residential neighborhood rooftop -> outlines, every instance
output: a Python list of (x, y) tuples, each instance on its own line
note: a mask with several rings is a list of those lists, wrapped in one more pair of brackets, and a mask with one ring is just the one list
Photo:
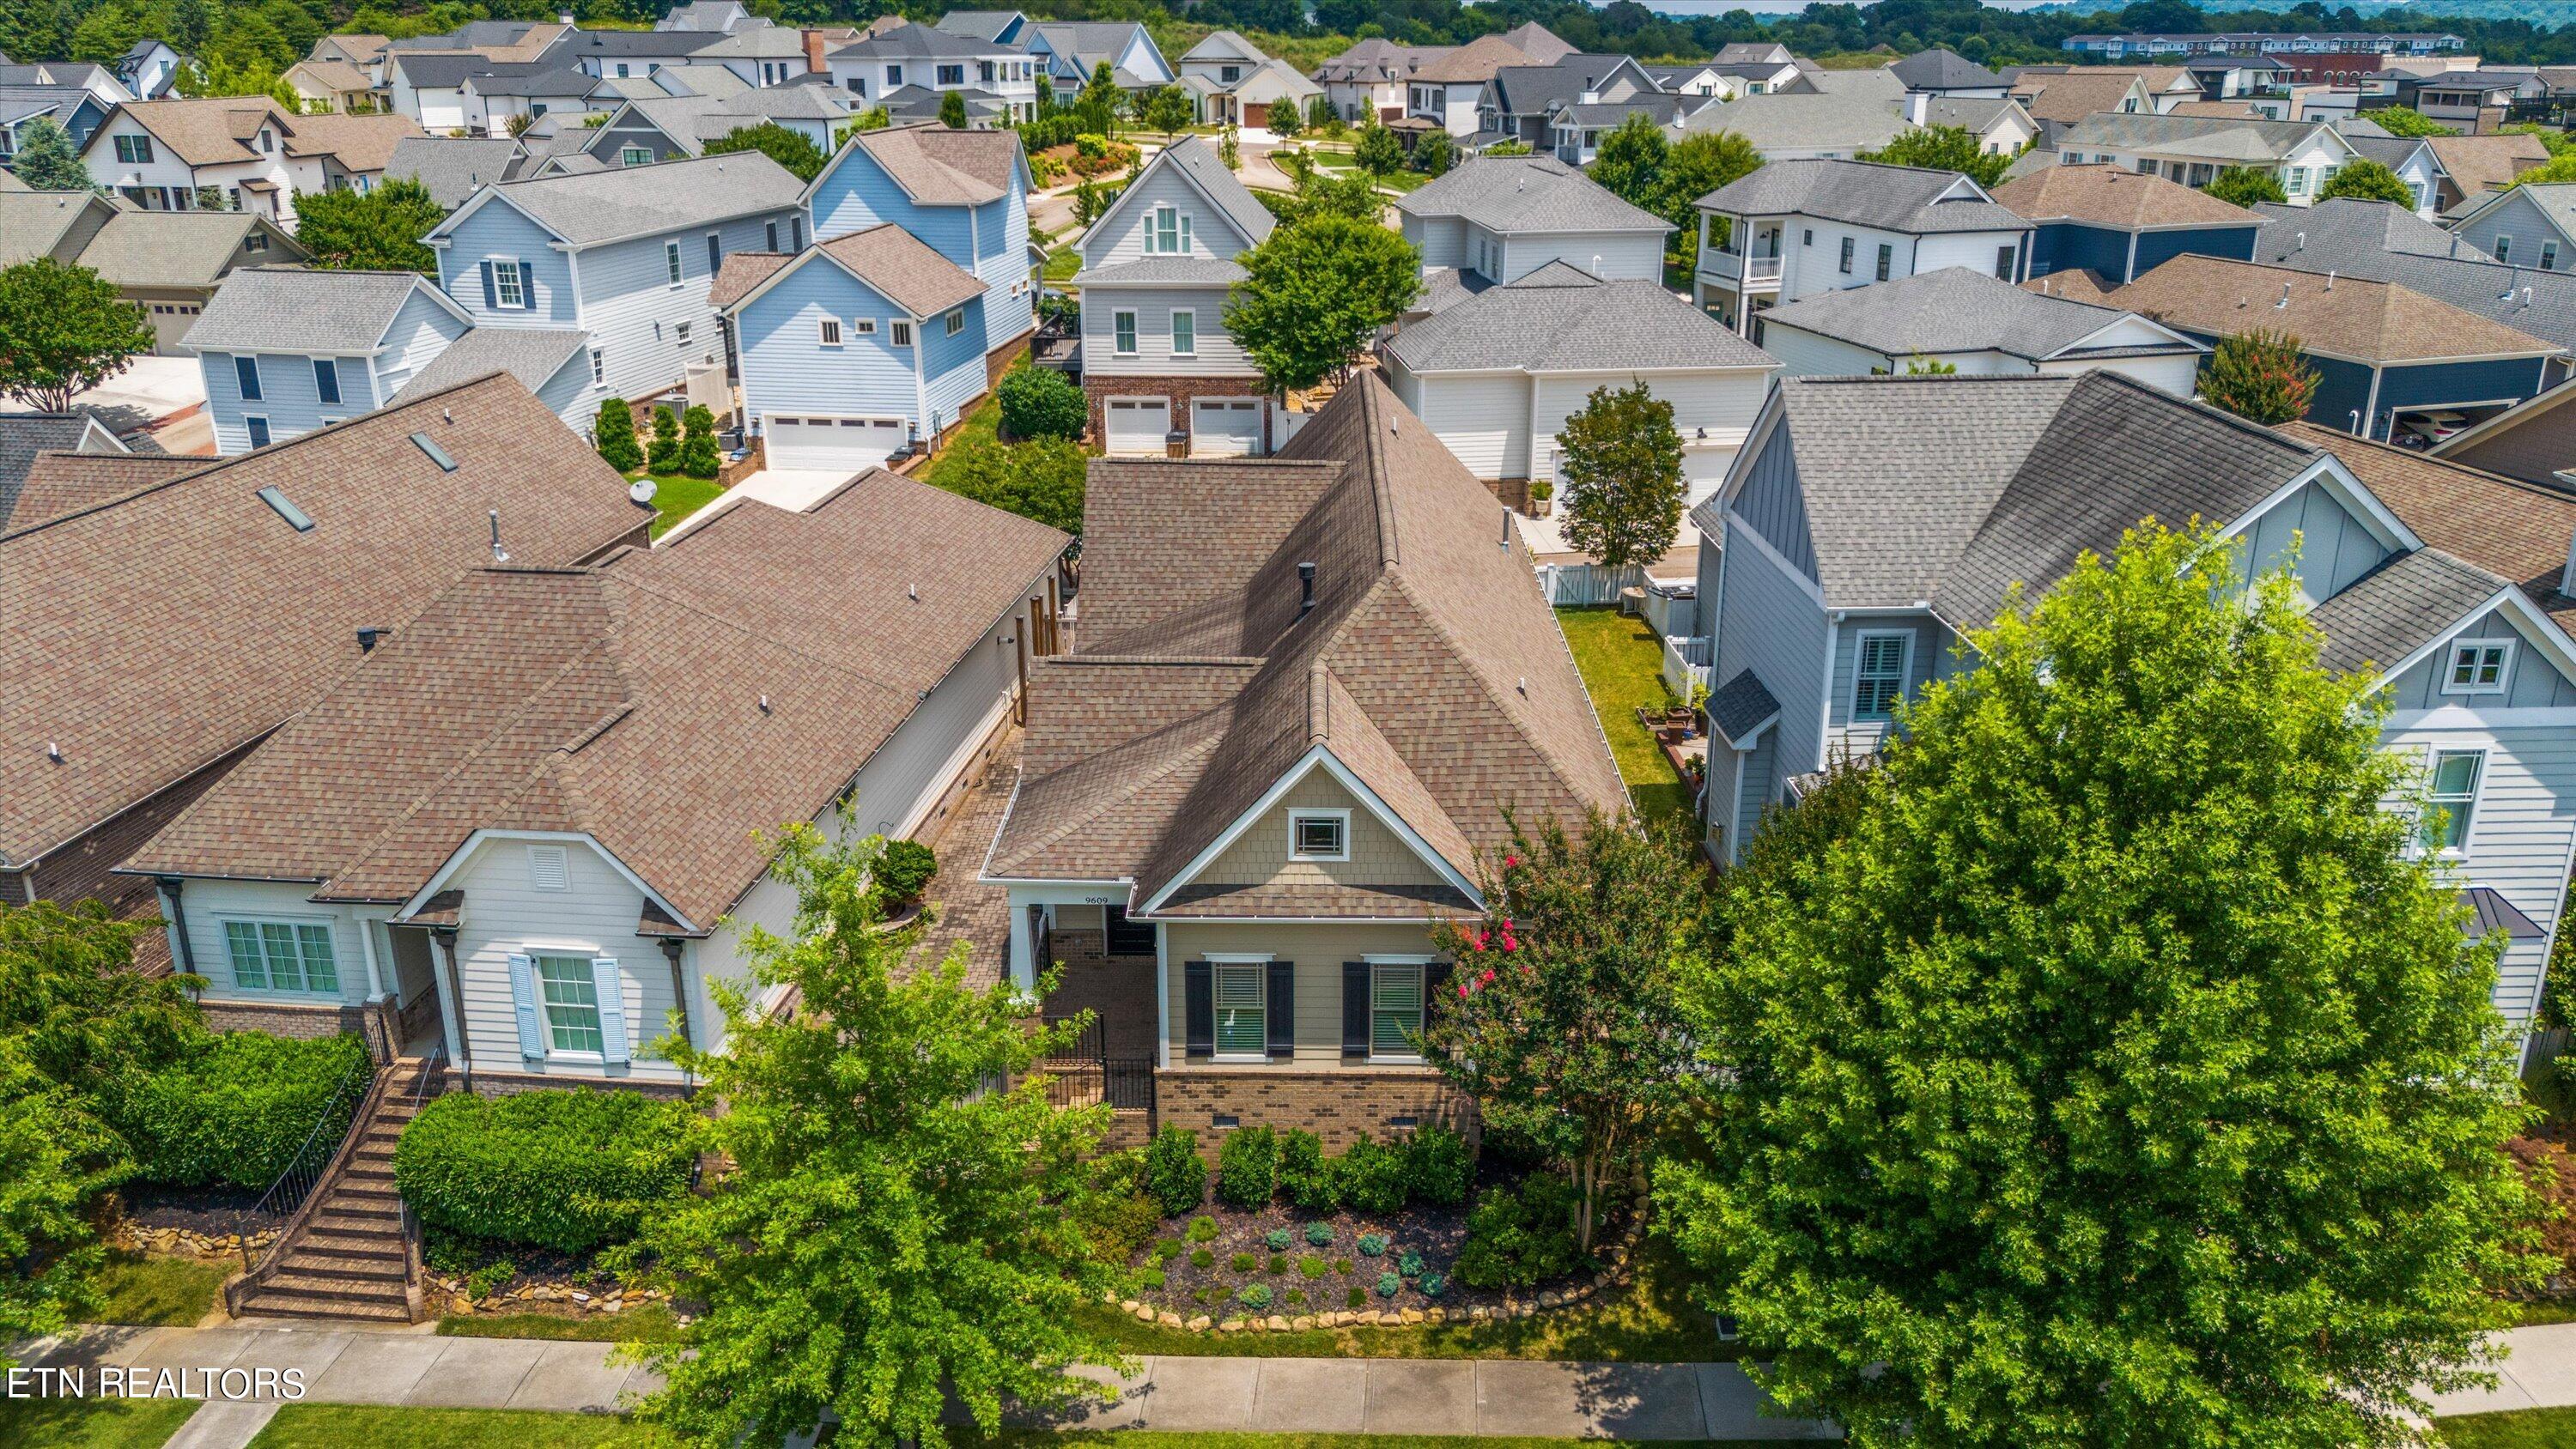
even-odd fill
[(364, 354), (379, 346), (404, 305), (419, 293), (438, 298), (436, 287), (417, 272), (260, 267), (239, 269), (230, 274), (186, 334), (186, 345), (199, 351)]
[(1990, 199), (1961, 173), (1845, 160), (1814, 159), (1775, 161), (1698, 199), (1699, 209), (1736, 216), (1799, 214), (1911, 234), (2027, 229), (2026, 220)]
[[(1981, 271), (1953, 266), (1859, 288), (1831, 290), (1778, 306), (1762, 315), (1765, 326), (1789, 326), (1895, 357), (1989, 350), (2033, 361), (2082, 354), (2080, 344), (2127, 316), (2124, 310), (2026, 290)], [(2197, 351), (2195, 344), (2176, 340), (2169, 351)], [(2124, 346), (2111, 351), (2124, 355), (2143, 350)]]
[(2201, 225), (2259, 226), (2262, 215), (2174, 181), (2107, 164), (2060, 164), (2043, 167), (2002, 184), (1991, 192), (1994, 201), (2030, 221), (2070, 220), (2132, 230)]
[(1633, 279), (1607, 281), (1559, 259), (1506, 285), (1489, 288), (1402, 329), (1387, 345), (1388, 354), (1414, 372), (1516, 368), (1531, 371), (1615, 370), (1621, 368), (1770, 368), (1778, 360), (1655, 282)]
[(494, 197), (522, 211), (569, 243), (581, 245), (698, 226), (736, 216), (795, 207), (805, 184), (762, 152), (746, 151), (639, 166), (611, 168), (584, 175), (550, 176), (497, 183), (488, 188)]
[(951, 130), (934, 122), (858, 133), (852, 141), (876, 161), (916, 203), (932, 205), (977, 205), (997, 199), (1008, 191), (1014, 168), (1024, 165), (1017, 135), (1004, 130)]
[[(982, 295), (986, 284), (901, 228), (889, 223), (821, 240), (814, 248), (917, 317), (929, 317)], [(726, 257), (708, 297), (718, 309), (729, 308), (797, 258), (783, 253), (737, 253)]]
[(534, 393), (586, 350), (591, 334), (580, 328), (477, 326), (465, 331), (429, 362), (421, 367), (389, 400), (397, 406), (496, 373), (505, 373)]
[(2546, 356), (2566, 351), (2560, 344), (2452, 306), (2404, 286), (2199, 255), (2185, 255), (2172, 259), (2124, 286), (2103, 289), (2094, 273), (2065, 271), (2025, 284), (2052, 294), (2121, 307), (2181, 327), (2219, 336), (2259, 328), (2289, 332), (2308, 350), (2364, 363), (2507, 356)]
[(1446, 174), (1396, 199), (1394, 206), (1399, 213), (1424, 218), (1456, 216), (1493, 231), (1511, 233), (1638, 231), (1670, 232), (1672, 223), (1617, 196), (1576, 166), (1547, 154), (1480, 156), (1461, 161)]

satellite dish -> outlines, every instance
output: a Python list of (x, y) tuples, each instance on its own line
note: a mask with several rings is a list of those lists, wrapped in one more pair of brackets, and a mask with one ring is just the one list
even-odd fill
[(629, 491), (632, 501), (640, 505), (650, 505), (656, 496), (657, 485), (654, 480), (647, 478), (638, 480), (632, 483)]

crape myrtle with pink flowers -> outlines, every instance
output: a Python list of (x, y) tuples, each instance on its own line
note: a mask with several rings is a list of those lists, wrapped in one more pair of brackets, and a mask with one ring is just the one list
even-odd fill
[(1431, 1008), (1423, 1036), (1426, 1058), (1478, 1100), (1489, 1128), (1528, 1140), (1568, 1173), (1579, 1196), (1576, 1226), (1579, 1247), (1591, 1248), (1606, 1206), (1623, 1180), (1642, 1190), (1644, 1147), (1655, 1123), (1681, 1099), (1688, 1053), (1674, 986), (1670, 953), (1706, 900), (1705, 879), (1685, 841), (1673, 833), (1594, 813), (1572, 829), (1554, 818), (1532, 825), (1508, 814), (1509, 843), (1480, 866), (1484, 915), (1442, 924), (1435, 937), (1456, 968)]

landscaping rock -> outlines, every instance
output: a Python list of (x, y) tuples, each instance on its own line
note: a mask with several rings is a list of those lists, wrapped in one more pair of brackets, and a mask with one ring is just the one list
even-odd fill
[(1172, 1328), (1180, 1328), (1184, 1326), (1184, 1321), (1178, 1313), (1166, 1310), (1158, 1314), (1156, 1320), (1161, 1326)]
[(1449, 1319), (1446, 1310), (1435, 1307), (1425, 1311), (1425, 1319), (1430, 1324), (1436, 1326), (1445, 1324)]
[(1365, 1326), (1377, 1326), (1382, 1320), (1381, 1312), (1375, 1310), (1366, 1310), (1357, 1315), (1357, 1322)]
[(1133, 1314), (1142, 1306), (1137, 1300), (1131, 1299), (1120, 1300), (1118, 1307), (1122, 1312)]
[(1291, 1330), (1302, 1332), (1312, 1330), (1316, 1325), (1316, 1318), (1306, 1315), (1299, 1315), (1291, 1320)]
[(1492, 1314), (1490, 1308), (1478, 1304), (1469, 1311), (1469, 1318), (1471, 1322), (1480, 1324), (1490, 1321)]
[(1266, 1326), (1270, 1331), (1283, 1332), (1290, 1330), (1289, 1320), (1283, 1315), (1271, 1315), (1266, 1321)]
[(1404, 1308), (1399, 1311), (1400, 1322), (1408, 1326), (1422, 1324), (1425, 1320), (1425, 1315), (1419, 1310), (1411, 1308)]
[(1219, 1332), (1234, 1332), (1241, 1331), (1244, 1327), (1244, 1320), (1239, 1317), (1230, 1317), (1219, 1322), (1216, 1327)]
[(1551, 1290), (1541, 1292), (1538, 1298), (1538, 1305), (1543, 1308), (1553, 1309), (1561, 1306), (1563, 1299), (1555, 1292)]
[(1189, 1330), (1195, 1332), (1204, 1331), (1210, 1327), (1213, 1320), (1207, 1315), (1202, 1314), (1190, 1319), (1186, 1325)]

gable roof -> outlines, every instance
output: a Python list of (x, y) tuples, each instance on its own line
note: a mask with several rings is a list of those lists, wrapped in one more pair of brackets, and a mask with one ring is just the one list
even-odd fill
[(998, 40), (1025, 20), (1022, 12), (1011, 10), (983, 11), (951, 10), (942, 15), (936, 23), (940, 29), (989, 41)]
[[(1788, 326), (1864, 347), (1892, 358), (1988, 350), (2033, 361), (2083, 355), (2079, 344), (2130, 316), (2123, 310), (2025, 290), (1984, 272), (1953, 266), (1864, 287), (1823, 292), (1762, 313), (1763, 326)], [(2118, 356), (2160, 351), (2179, 353), (2203, 351), (2199, 345), (2179, 336), (2160, 349), (2119, 344), (2110, 350)]]
[(2576, 275), (2496, 262), (2452, 233), (2431, 229), (2420, 245), (2456, 248), (2456, 255), (2419, 253), (2401, 239), (2425, 223), (2394, 204), (2339, 198), (2301, 209), (2258, 206), (2268, 219), (2257, 237), (2255, 261), (2318, 273), (2330, 272), (2398, 284), (2472, 313), (2567, 346), (2576, 347)]
[(1166, 167), (1207, 200), (1251, 247), (1268, 239), (1276, 224), (1274, 215), (1247, 190), (1203, 137), (1188, 136), (1158, 152), (1120, 194), (1111, 207), (1085, 235), (1085, 245), (1095, 238), (1106, 241), (1120, 234), (1117, 226), (1132, 203), (1145, 194), (1144, 181)]
[(1361, 40), (1317, 67), (1313, 77), (1320, 82), (1369, 84), (1410, 79), (1422, 67), (1446, 54), (1452, 46), (1405, 46), (1380, 36)]
[(1179, 59), (1184, 62), (1195, 60), (1206, 62), (1239, 60), (1257, 63), (1270, 58), (1238, 32), (1230, 29), (1219, 29), (1211, 32), (1186, 51)]
[[(984, 869), (987, 877), (1130, 880), (1139, 905), (1175, 887), (1169, 915), (1359, 915), (1420, 919), (1426, 908), (1464, 909), (1472, 852), (1503, 840), (1502, 807), (1574, 822), (1588, 805), (1617, 812), (1626, 798), (1591, 706), (1517, 534), (1496, 547), (1500, 508), (1374, 374), (1361, 373), (1273, 458), (1217, 462), (1095, 460), (1087, 499), (1084, 625), (1073, 653), (1032, 663), (1021, 779)], [(1451, 887), (1315, 886), (1297, 895), (1186, 882), (1192, 864), (1249, 809), (1322, 750), (1404, 830), (1447, 864)], [(1297, 564), (1315, 564), (1315, 608), (1300, 614)]]
[(385, 114), (355, 115), (331, 113), (295, 117), (285, 145), (290, 156), (330, 155), (342, 169), (355, 173), (382, 172), (400, 141), (426, 134), (411, 117)]
[(1455, 302), (1399, 331), (1386, 345), (1387, 354), (1415, 373), (1510, 368), (1537, 371), (1778, 367), (1775, 358), (1655, 282), (1637, 279), (1607, 281), (1559, 260), (1506, 284)]
[(1537, 21), (1528, 21), (1502, 34), (1502, 38), (1538, 64), (1551, 64), (1575, 53), (1576, 48)]
[(2023, 73), (2012, 82), (2012, 92), (2035, 119), (2071, 126), (2095, 114), (2114, 111), (2141, 83), (2138, 77), (2127, 73), (2104, 73), (2088, 70), (2039, 74)]
[(829, 53), (832, 60), (972, 59), (1010, 53), (1012, 48), (1004, 43), (918, 23), (907, 23), (877, 34), (866, 35)]
[(299, 75), (314, 88), (338, 94), (372, 91), (377, 84), (367, 71), (350, 62), (333, 59), (306, 59), (288, 68), (284, 78), (294, 85)]
[(2255, 327), (2288, 331), (2304, 349), (2368, 364), (2498, 356), (2548, 355), (2565, 351), (2559, 345), (2397, 285), (2197, 255), (2175, 257), (2124, 286), (2102, 291), (2078, 272), (2040, 279), (2028, 284), (2123, 307), (2173, 325), (2215, 335), (2228, 335)]
[(238, 269), (228, 275), (187, 333), (182, 344), (197, 352), (370, 353), (380, 346), (400, 311), (417, 294), (425, 294), (458, 321), (470, 319), (418, 272), (258, 267)]
[(1140, 24), (1132, 22), (1064, 22), (1034, 21), (1027, 29), (1043, 40), (1047, 50), (1087, 76), (1101, 61), (1111, 63), (1114, 77), (1123, 87), (1150, 83), (1155, 78), (1135, 75), (1118, 63), (1141, 37), (1149, 49), (1153, 42)]
[(155, 451), (129, 453), (48, 450), (33, 459), (18, 490), (14, 506), (0, 512), (0, 528), (25, 528), (120, 499), (206, 465), (204, 459)]
[(1817, 93), (1772, 92), (1746, 95), (1702, 108), (1679, 123), (1687, 134), (1728, 131), (1742, 135), (1766, 156), (1792, 150), (1874, 151), (1912, 127), (1881, 95), (1825, 91)]
[[(762, 834), (821, 812), (1069, 541), (1054, 530), (882, 470), (870, 470), (805, 512), (737, 504), (661, 548), (625, 550), (595, 568), (480, 567), (464, 575), (136, 853), (135, 870), (317, 880), (319, 899), (408, 900), (480, 829), (520, 829), (587, 833), (702, 933), (761, 876), (776, 842)], [(391, 756), (365, 747), (387, 737), (406, 742)], [(675, 788), (693, 799), (689, 810), (668, 808)]]
[(2484, 192), (2506, 188), (2516, 175), (2547, 163), (2551, 155), (2538, 136), (2509, 132), (2488, 135), (2427, 138), (2435, 155), (2463, 195), (2462, 205), (2475, 205)]
[(1697, 200), (1698, 209), (1736, 215), (1800, 214), (1910, 234), (2027, 230), (2029, 222), (1988, 198), (1982, 188), (1960, 173), (1837, 159), (1796, 159), (1773, 162)]
[(82, 450), (121, 455), (128, 450), (93, 412), (87, 410), (55, 414), (0, 414), (0, 530), (7, 530), (20, 503), (22, 486), (41, 452)]
[(0, 193), (0, 268), (41, 256), (55, 255), (71, 239), (73, 256), (88, 239), (78, 234), (85, 229), (93, 233), (118, 211), (111, 203), (91, 192), (40, 192), (25, 190)]
[[(38, 749), (0, 751), (0, 861), (21, 866), (257, 739), (308, 704), (360, 658), (355, 629), (398, 626), (465, 570), (491, 560), (487, 510), (498, 510), (503, 543), (521, 563), (565, 564), (589, 557), (641, 531), (651, 515), (627, 500), (625, 481), (517, 382), (497, 377), (216, 461), (117, 501), (0, 533), (0, 670), (14, 685), (0, 694), (0, 738), (59, 744), (60, 764)], [(299, 532), (256, 494), (274, 486), (315, 524)], [(407, 439), (416, 432), (434, 439), (458, 466), (447, 473)]]
[(1673, 231), (1672, 223), (1611, 193), (1579, 168), (1546, 153), (1517, 156), (1475, 156), (1462, 161), (1441, 177), (1395, 200), (1398, 212), (1418, 218), (1458, 217), (1499, 233)]
[(1887, 68), (1910, 90), (1919, 91), (2000, 88), (2006, 84), (2002, 76), (1947, 49), (1934, 48), (1917, 52), (1893, 63)]
[(2576, 236), (2576, 183), (2561, 182), (2557, 183), (2527, 183), (2482, 197), (2464, 212), (2462, 219), (2500, 204), (2508, 197), (2520, 197), (2527, 201), (2545, 221), (2554, 226), (2564, 235)]
[[(1543, 114), (1554, 107), (1572, 103), (1623, 69), (1647, 72), (1626, 55), (1570, 54), (1551, 64), (1510, 65), (1499, 68), (1491, 78), (1488, 100), (1500, 115), (1511, 116)], [(1650, 73), (1645, 75), (1647, 83), (1661, 83)]]
[(256, 255), (273, 264), (300, 260), (309, 255), (305, 248), (272, 222), (251, 212), (121, 210), (98, 231), (83, 251), (80, 262), (122, 288), (201, 287), (213, 284), (231, 265), (249, 255), (242, 248), (255, 230), (267, 237), (267, 250)]
[(1410, 78), (1421, 83), (1481, 83), (1491, 80), (1498, 70), (1505, 67), (1542, 63), (1499, 35), (1483, 35), (1463, 46), (1455, 47), (1423, 67)]
[(525, 160), (526, 152), (515, 138), (486, 139), (421, 136), (404, 138), (396, 143), (385, 167), (386, 179), (417, 179), (442, 208), (454, 209), (483, 184), (514, 179)]
[(2273, 163), (2281, 161), (2319, 132), (2350, 151), (2351, 143), (2325, 121), (2274, 121), (2108, 112), (2083, 117), (2060, 137), (2061, 148), (2089, 149), (2100, 148), (2162, 152), (2240, 163)]
[[(261, 155), (251, 143), (263, 123), (282, 136), (292, 129), (288, 118), (274, 100), (261, 96), (132, 101), (119, 106), (120, 113), (140, 125), (180, 160), (194, 167), (257, 160)], [(103, 125), (88, 143), (97, 147), (108, 129)]]
[(710, 293), (710, 304), (724, 310), (732, 310), (764, 289), (773, 280), (819, 256), (829, 258), (884, 297), (923, 319), (982, 296), (985, 284), (898, 225), (884, 223), (824, 240), (793, 257), (775, 253), (739, 253), (726, 257)]
[(476, 326), (461, 334), (398, 389), (388, 403), (400, 405), (499, 372), (509, 375), (533, 393), (586, 353), (591, 336), (584, 329), (495, 326)]
[(2043, 167), (2003, 184), (1991, 193), (1996, 202), (2030, 221), (2070, 220), (2131, 230), (2180, 226), (2217, 225), (2258, 226), (2264, 218), (2258, 213), (2159, 176), (2150, 176), (2108, 164), (2060, 165)]
[(917, 205), (979, 205), (1005, 197), (1022, 162), (1018, 134), (1008, 130), (951, 130), (934, 122), (856, 133), (804, 193), (809, 199), (853, 149), (866, 152)]
[(569, 244), (580, 246), (697, 227), (733, 217), (796, 207), (804, 193), (804, 183), (763, 153), (748, 151), (576, 174), (543, 176), (490, 184), (429, 234), (438, 238), (482, 206), (497, 200), (506, 202)]

